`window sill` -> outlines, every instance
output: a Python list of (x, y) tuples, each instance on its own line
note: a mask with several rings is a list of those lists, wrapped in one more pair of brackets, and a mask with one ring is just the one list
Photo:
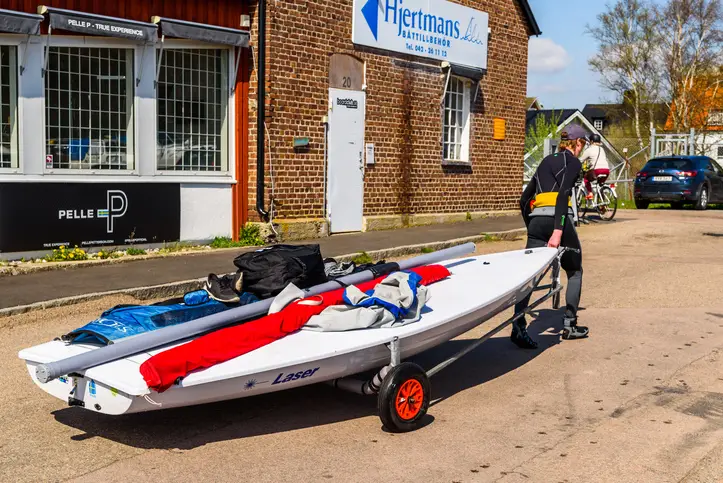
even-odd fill
[(60, 174), (56, 172), (52, 175), (42, 175), (4, 172), (0, 171), (0, 182), (20, 182), (55, 183), (59, 182), (68, 183), (167, 183), (190, 184), (207, 184), (232, 185), (238, 183), (231, 175), (207, 176), (177, 176), (167, 175), (163, 176), (153, 175), (142, 175), (126, 173), (119, 173), (111, 175), (107, 175), (84, 173), (68, 173)]
[(443, 160), (442, 162), (442, 166), (470, 166), (473, 164), (472, 163), (468, 161), (454, 160)]

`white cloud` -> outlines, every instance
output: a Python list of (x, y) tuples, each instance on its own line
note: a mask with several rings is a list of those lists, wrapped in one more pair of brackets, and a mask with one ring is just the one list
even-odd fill
[(529, 46), (528, 67), (530, 72), (537, 73), (556, 73), (564, 70), (572, 63), (572, 59), (564, 47), (547, 38), (540, 38), (534, 37), (530, 39)]

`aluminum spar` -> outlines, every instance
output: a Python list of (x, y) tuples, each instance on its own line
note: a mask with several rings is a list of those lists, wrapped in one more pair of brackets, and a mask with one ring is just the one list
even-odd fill
[[(36, 377), (42, 383), (46, 383), (64, 375), (81, 371), (186, 339), (244, 321), (266, 315), (274, 299), (268, 299), (201, 318), (185, 323), (159, 329), (155, 331), (121, 341), (81, 354), (56, 361), (38, 365), (36, 369)], [(400, 270), (405, 270), (426, 265), (442, 262), (467, 255), (475, 251), (475, 243), (467, 243), (408, 259), (398, 263)], [(312, 296), (338, 289), (342, 286), (359, 284), (373, 280), (377, 276), (370, 270), (342, 277), (336, 281), (327, 282), (304, 290), (306, 296)]]

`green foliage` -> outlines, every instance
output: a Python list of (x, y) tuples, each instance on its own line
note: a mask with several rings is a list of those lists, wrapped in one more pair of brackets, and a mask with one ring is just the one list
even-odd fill
[(374, 263), (372, 258), (365, 252), (362, 252), (352, 259), (352, 262), (356, 265), (362, 265), (372, 263)]
[(527, 154), (533, 151), (537, 146), (537, 148), (531, 156), (531, 158), (538, 162), (542, 160), (544, 148), (544, 140), (549, 137), (554, 137), (561, 121), (561, 111), (552, 111), (552, 118), (548, 121), (545, 116), (539, 115), (535, 118), (535, 123), (531, 128), (525, 139), (525, 153)]
[(422, 252), (420, 253), (426, 254), (434, 252), (435, 251), (431, 248), (427, 247), (422, 247), (420, 251)]
[(126, 253), (131, 256), (135, 256), (146, 255), (147, 253), (145, 250), (132, 247), (128, 249), (127, 248)]
[(88, 259), (88, 254), (82, 249), (75, 247), (71, 250), (64, 246), (60, 246), (58, 249), (54, 249), (52, 253), (46, 256), (45, 259), (52, 262), (67, 261), (80, 261)]
[(217, 237), (211, 242), (210, 246), (217, 249), (222, 248), (229, 248), (253, 246), (261, 246), (265, 244), (264, 240), (261, 235), (260, 228), (258, 225), (248, 224), (240, 230), (238, 241), (234, 241), (229, 237)]
[(251, 224), (250, 223), (241, 229), (240, 233), (239, 242), (244, 246), (260, 246), (265, 244), (264, 239), (262, 238), (259, 225)]
[(466, 215), (466, 221), (472, 221), (472, 214), (469, 212), (467, 212)]

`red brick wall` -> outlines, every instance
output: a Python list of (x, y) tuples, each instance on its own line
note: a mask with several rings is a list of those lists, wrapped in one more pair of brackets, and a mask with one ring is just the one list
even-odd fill
[[(409, 61), (429, 62), (430, 60), (354, 47), (351, 41), (352, 0), (267, 0), (267, 125), (271, 139), (266, 158), (266, 207), (270, 198), (269, 155), (273, 167), (274, 195), (277, 218), (323, 218), (323, 116), (327, 114), (329, 55), (336, 52), (352, 54), (367, 62), (367, 98), (365, 142), (374, 143), (376, 164), (368, 168), (365, 180), (364, 214), (368, 216), (398, 214), (467, 212), (515, 208), (521, 190), (527, 72), (528, 26), (516, 0), (456, 0), (461, 4), (489, 12), (492, 35), (489, 45), (488, 71), (472, 111), (470, 167), (446, 167), (442, 166), (440, 139), (442, 120), (438, 106), (444, 87), (445, 78), (441, 71), (405, 64)], [(249, 196), (250, 218), (255, 220), (256, 152), (256, 72), (251, 74), (249, 97)], [(492, 140), (493, 117), (503, 117), (507, 123), (506, 141)], [(309, 136), (312, 148), (302, 153), (293, 151), (294, 136)], [(257, 14), (252, 4), (252, 44), (257, 45)]]

